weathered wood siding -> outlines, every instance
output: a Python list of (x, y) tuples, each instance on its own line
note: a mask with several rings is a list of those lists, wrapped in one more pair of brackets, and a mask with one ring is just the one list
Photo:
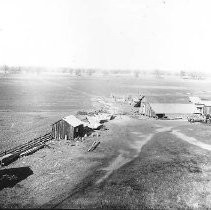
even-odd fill
[(69, 124), (65, 121), (63, 120), (61, 120), (52, 125), (52, 134), (53, 138), (58, 139), (65, 139), (65, 135), (68, 140), (75, 138), (74, 137), (74, 128)]
[(145, 116), (154, 117), (155, 115), (155, 113), (152, 109), (149, 103), (147, 102), (143, 102), (143, 104), (142, 102), (139, 110), (139, 113), (145, 115)]
[(80, 125), (74, 128), (74, 127), (69, 124), (64, 120), (61, 120), (52, 125), (52, 137), (55, 139), (65, 139), (65, 136), (67, 140), (70, 140), (83, 135), (83, 125)]
[(75, 127), (74, 132), (74, 138), (83, 136), (83, 125), (79, 125), (78, 127)]

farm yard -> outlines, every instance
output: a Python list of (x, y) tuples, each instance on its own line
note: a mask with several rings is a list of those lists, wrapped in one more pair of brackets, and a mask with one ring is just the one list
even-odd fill
[(166, 0), (132, 0), (100, 0), (79, 1), (75, 0), (52, 0), (38, 1), (34, 0), (0, 1), (0, 209), (211, 209), (211, 64), (208, 52), (211, 46), (210, 13), (211, 1), (187, 0), (174, 1)]
[(155, 98), (157, 102), (166, 103), (182, 103), (187, 101), (187, 96), (191, 94), (204, 98), (211, 99), (211, 86), (209, 81), (188, 81), (171, 79), (167, 80), (145, 79), (139, 79), (131, 77), (72, 77), (60, 76), (38, 77), (4, 77), (0, 78), (0, 110), (1, 114), (0, 125), (0, 139), (1, 137), (0, 148), (1, 151), (8, 148), (29, 140), (43, 134), (50, 129), (50, 124), (58, 120), (62, 117), (75, 113), (79, 110), (88, 110), (93, 108), (93, 98), (98, 96), (103, 97), (109, 97), (111, 93), (122, 95), (129, 94), (136, 95), (140, 93), (146, 96), (151, 96)]
[[(106, 77), (94, 77), (83, 76), (79, 77), (55, 76), (31, 78), (15, 76), (0, 78), (0, 110), (1, 114), (0, 125), (0, 152), (19, 145), (37, 137), (41, 136), (51, 131), (51, 125), (62, 118), (71, 114), (76, 115), (78, 111), (85, 112), (96, 110), (103, 106), (117, 111), (116, 118), (104, 124), (106, 129), (95, 131), (96, 135), (88, 136), (82, 140), (74, 142), (51, 140), (46, 147), (31, 155), (19, 159), (13, 163), (0, 169), (1, 180), (0, 187), (0, 208), (35, 208), (39, 207), (48, 208), (211, 208), (210, 198), (211, 194), (210, 182), (211, 178), (210, 172), (211, 158), (210, 126), (198, 123), (191, 124), (186, 120), (167, 121), (135, 117), (128, 106), (106, 102), (111, 94), (123, 95), (137, 95), (142, 94), (153, 98), (160, 103), (180, 104), (185, 103), (189, 95), (196, 95), (205, 99), (211, 100), (211, 86), (209, 81), (188, 81), (174, 78), (164, 79), (104, 76)], [(16, 180), (10, 185), (2, 185), (3, 181), (11, 172)], [(94, 141), (100, 141), (100, 145), (93, 151), (87, 151)], [(20, 173), (20, 169), (26, 173)]]

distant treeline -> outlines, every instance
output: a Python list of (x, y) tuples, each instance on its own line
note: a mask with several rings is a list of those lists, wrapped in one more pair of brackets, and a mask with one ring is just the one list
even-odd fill
[(205, 78), (205, 74), (195, 71), (190, 72), (181, 70), (182, 71), (174, 72), (161, 70), (157, 69), (149, 71), (150, 70), (138, 70), (140, 69), (132, 70), (127, 70), (117, 69), (109, 70), (90, 68), (70, 68), (66, 67), (60, 68), (51, 68), (37, 67), (17, 66), (13, 66), (3, 65), (1, 66), (0, 67), (0, 73), (3, 74), (12, 74), (33, 73), (38, 75), (42, 73), (60, 73), (78, 76), (88, 75), (89, 76), (100, 74), (104, 76), (113, 75), (130, 75), (136, 77), (136, 78), (143, 77), (146, 75), (151, 75), (158, 79), (162, 79), (166, 76), (177, 76), (183, 79), (195, 79), (199, 80)]

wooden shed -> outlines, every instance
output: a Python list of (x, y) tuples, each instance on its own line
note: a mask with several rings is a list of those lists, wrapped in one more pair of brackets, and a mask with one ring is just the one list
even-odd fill
[(76, 118), (75, 116), (71, 115), (66, 117), (58, 121), (53, 124), (52, 125), (52, 137), (55, 139), (61, 139), (72, 140), (77, 137), (82, 137), (83, 135), (83, 122)]
[(155, 112), (150, 105), (150, 103), (146, 102), (141, 102), (140, 108), (139, 109), (139, 113), (146, 116), (151, 117), (155, 117), (156, 116)]
[(150, 102), (145, 98), (147, 97), (142, 97), (140, 101), (140, 104), (139, 113), (146, 116), (150, 117), (154, 117), (156, 116), (154, 111), (150, 105)]

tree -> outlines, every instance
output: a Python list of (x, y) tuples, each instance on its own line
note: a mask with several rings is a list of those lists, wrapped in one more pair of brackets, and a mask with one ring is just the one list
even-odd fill
[(68, 70), (67, 70), (69, 74), (73, 74), (74, 70), (72, 68), (68, 68)]
[(81, 69), (77, 69), (76, 68), (75, 73), (77, 76), (81, 76)]
[(180, 77), (182, 77), (186, 76), (186, 72), (182, 70), (180, 72)]
[(6, 65), (4, 65), (3, 68), (3, 70), (5, 74), (9, 73), (9, 67)]
[(136, 70), (135, 72), (134, 70), (134, 75), (137, 79), (139, 76), (140, 72)]
[(162, 78), (162, 74), (161, 71), (156, 69), (153, 73), (154, 74), (156, 78)]
[(106, 70), (105, 70), (102, 72), (104, 76), (106, 76), (110, 73)]
[(87, 72), (88, 75), (91, 76), (95, 73), (95, 70), (91, 69), (88, 69)]

